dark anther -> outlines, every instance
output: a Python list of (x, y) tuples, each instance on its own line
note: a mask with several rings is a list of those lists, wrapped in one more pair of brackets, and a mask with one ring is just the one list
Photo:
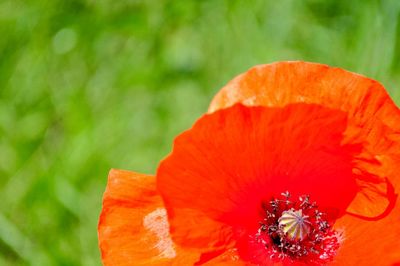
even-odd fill
[(289, 199), (291, 195), (290, 194), (287, 190), (286, 192), (281, 193), (281, 195), (285, 197), (287, 199)]
[(269, 257), (274, 260), (281, 259), (300, 260), (308, 264), (316, 265), (327, 264), (333, 257), (339, 245), (338, 235), (331, 228), (330, 224), (325, 219), (327, 215), (319, 211), (315, 202), (310, 203), (310, 196), (306, 195), (300, 196), (297, 201), (290, 201), (291, 194), (287, 191), (282, 193), (280, 198), (274, 198), (267, 203), (263, 203), (262, 207), (265, 215), (264, 219), (260, 222), (260, 226), (254, 238), (262, 245), (268, 253)]

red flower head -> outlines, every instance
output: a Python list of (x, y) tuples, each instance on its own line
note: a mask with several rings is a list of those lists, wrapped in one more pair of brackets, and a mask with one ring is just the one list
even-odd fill
[(102, 258), (105, 265), (369, 265), (395, 265), (400, 263), (400, 206), (396, 202), (400, 184), (400, 112), (381, 85), (376, 81), (336, 68), (306, 62), (284, 62), (255, 67), (231, 81), (213, 99), (208, 113), (199, 119), (193, 127), (176, 138), (172, 152), (160, 164), (155, 177), (115, 169), (110, 172), (98, 229)]

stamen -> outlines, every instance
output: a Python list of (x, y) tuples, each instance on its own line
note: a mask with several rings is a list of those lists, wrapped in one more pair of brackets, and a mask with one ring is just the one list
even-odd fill
[(332, 260), (339, 246), (339, 236), (331, 227), (325, 214), (319, 211), (316, 203), (310, 201), (310, 197), (306, 195), (299, 197), (297, 201), (290, 200), (291, 195), (287, 191), (282, 193), (280, 198), (274, 198), (267, 204), (263, 204), (265, 216), (261, 222), (259, 229), (255, 237), (256, 241), (264, 246), (268, 256), (273, 260), (280, 261), (284, 260), (297, 261), (301, 261), (307, 264), (314, 265), (325, 264)]

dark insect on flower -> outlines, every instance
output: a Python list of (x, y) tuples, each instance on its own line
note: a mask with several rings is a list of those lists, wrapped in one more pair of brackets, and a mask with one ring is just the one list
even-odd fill
[(306, 62), (282, 62), (255, 67), (231, 81), (213, 99), (208, 113), (199, 119), (192, 128), (177, 137), (172, 151), (160, 164), (155, 177), (121, 170), (111, 170), (104, 197), (98, 230), (103, 263), (107, 265), (370, 265), (400, 265), (400, 206), (397, 202), (397, 194), (400, 189), (400, 112), (381, 85), (374, 80), (336, 68)]

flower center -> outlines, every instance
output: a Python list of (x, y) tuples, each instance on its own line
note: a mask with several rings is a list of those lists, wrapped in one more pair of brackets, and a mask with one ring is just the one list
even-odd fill
[(281, 216), (278, 220), (279, 226), (282, 230), (290, 239), (302, 241), (310, 232), (310, 228), (311, 222), (307, 219), (310, 217), (302, 214), (302, 209), (295, 211), (291, 210), (283, 211)]
[(331, 225), (327, 219), (327, 215), (319, 211), (316, 203), (310, 201), (310, 196), (302, 196), (295, 200), (291, 200), (289, 192), (284, 192), (280, 198), (274, 198), (268, 203), (264, 203), (263, 207), (265, 218), (260, 222), (260, 226), (256, 234), (255, 239), (257, 243), (262, 244), (270, 259), (274, 261), (280, 261), (284, 260), (291, 261), (301, 261), (307, 264), (314, 265), (318, 265), (325, 264), (333, 259), (340, 244), (340, 235), (332, 229)]

